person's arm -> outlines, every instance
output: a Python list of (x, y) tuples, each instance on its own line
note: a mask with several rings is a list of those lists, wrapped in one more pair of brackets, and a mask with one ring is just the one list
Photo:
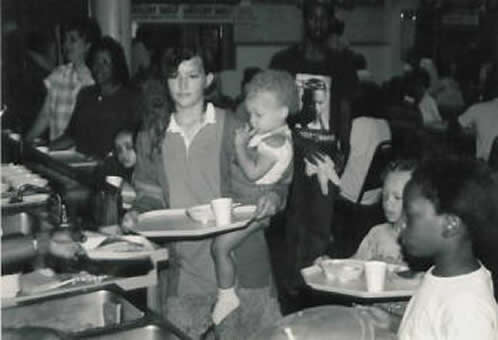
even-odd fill
[(49, 95), (47, 94), (44, 101), (42, 108), (39, 113), (35, 121), (29, 130), (26, 134), (24, 138), (26, 142), (30, 143), (39, 136), (48, 128), (49, 124), (50, 109), (49, 100)]
[(152, 158), (157, 157), (161, 155), (152, 155), (152, 143), (149, 131), (141, 131), (137, 138), (136, 149), (137, 160), (132, 177), (132, 185), (135, 190), (136, 197), (131, 208), (123, 217), (121, 224), (121, 229), (126, 232), (135, 228), (138, 221), (138, 215), (144, 212), (157, 209), (163, 209), (168, 207), (167, 197), (164, 197), (163, 191), (167, 191), (167, 188), (162, 188), (159, 179), (157, 171), (157, 165)]
[[(261, 152), (257, 152), (256, 156), (254, 157), (248, 153), (246, 146), (247, 142), (246, 132), (242, 130), (237, 130), (235, 138), (235, 151), (237, 160), (244, 173), (250, 181), (255, 181), (261, 178), (273, 167), (277, 160), (271, 155)], [(282, 138), (274, 138), (264, 141), (271, 147), (277, 148), (282, 145), (286, 141)]]

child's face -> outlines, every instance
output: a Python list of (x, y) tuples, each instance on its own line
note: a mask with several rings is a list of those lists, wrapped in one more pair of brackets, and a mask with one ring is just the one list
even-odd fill
[(383, 187), (382, 198), (384, 214), (388, 222), (393, 223), (398, 222), (402, 216), (403, 208), (403, 191), (406, 184), (411, 177), (411, 172), (407, 171), (398, 171), (394, 172), (390, 172), (385, 179)]
[(131, 168), (135, 166), (136, 162), (136, 154), (134, 148), (132, 135), (129, 133), (119, 133), (116, 138), (114, 145), (116, 156), (120, 164), (121, 164), (126, 168)]
[(65, 55), (68, 61), (74, 63), (83, 61), (90, 47), (90, 43), (89, 43), (80, 35), (78, 31), (73, 30), (71, 31), (65, 32), (63, 44), (64, 50)]
[(268, 91), (263, 91), (250, 96), (246, 100), (246, 108), (250, 115), (250, 124), (256, 133), (264, 133), (275, 129), (285, 124), (288, 112), (288, 108), (282, 105), (273, 93)]
[(194, 107), (203, 103), (204, 99), (204, 90), (209, 86), (213, 79), (213, 75), (210, 73), (206, 75), (201, 58), (199, 57), (195, 57), (181, 62), (178, 67), (177, 72), (168, 78), (168, 85), (172, 99), (175, 103), (176, 109), (186, 109)]
[(410, 255), (418, 257), (433, 257), (439, 252), (442, 247), (444, 224), (444, 217), (436, 212), (432, 202), (423, 196), (419, 188), (413, 185), (408, 185), (404, 193), (404, 210), (406, 218), (406, 227), (402, 232), (402, 243), (405, 249)]

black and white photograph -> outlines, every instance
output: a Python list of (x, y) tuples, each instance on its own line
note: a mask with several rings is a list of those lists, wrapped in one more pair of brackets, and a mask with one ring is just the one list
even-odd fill
[(4, 340), (461, 340), (498, 340), (498, 5), (498, 0), (0, 0), (0, 171), (1, 185), (0, 222), (0, 338)]

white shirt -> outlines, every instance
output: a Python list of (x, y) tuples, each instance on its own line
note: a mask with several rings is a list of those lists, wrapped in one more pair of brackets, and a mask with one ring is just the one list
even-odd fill
[(498, 328), (497, 307), (493, 293), (493, 287), (490, 274), (482, 265), (478, 270), (462, 275), (451, 277), (439, 277), (432, 274), (433, 267), (426, 274), (421, 285), (410, 301), (405, 313), (399, 329), (398, 336), (400, 340), (498, 340)]
[[(350, 144), (351, 148), (349, 157), (341, 179), (340, 187), (342, 196), (347, 199), (354, 202), (358, 199), (361, 188), (365, 179), (376, 148), (383, 141), (391, 140), (391, 133), (387, 121), (370, 117), (358, 117), (353, 120), (350, 138)], [(362, 200), (362, 204), (369, 204), (377, 202), (380, 199), (381, 189), (369, 191), (365, 193)]]
[(498, 97), (493, 100), (476, 104), (472, 106), (457, 119), (462, 127), (471, 127), (475, 129), (476, 137), (476, 157), (481, 159), (488, 160), (494, 138), (498, 135)]
[(188, 152), (189, 147), (195, 137), (200, 130), (204, 127), (209, 124), (216, 124), (216, 118), (215, 109), (212, 103), (207, 103), (204, 119), (197, 129), (190, 138), (186, 134), (182, 127), (176, 122), (175, 116), (176, 115), (172, 114), (170, 120), (167, 130), (167, 132), (173, 133), (177, 133), (181, 135), (184, 141), (187, 152)]

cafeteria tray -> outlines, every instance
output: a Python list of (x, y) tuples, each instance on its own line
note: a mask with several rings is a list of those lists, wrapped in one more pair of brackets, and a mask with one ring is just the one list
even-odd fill
[(210, 220), (205, 224), (195, 221), (188, 217), (185, 209), (171, 209), (155, 210), (138, 215), (138, 223), (135, 231), (149, 238), (175, 237), (197, 237), (226, 232), (246, 227), (250, 221), (256, 209), (255, 205), (247, 205), (233, 208), (232, 223), (224, 226), (216, 226), (215, 221)]
[[(307, 285), (315, 290), (360, 298), (399, 298), (410, 297), (418, 287), (421, 281), (422, 275), (418, 274), (411, 278), (405, 278), (397, 274), (408, 270), (408, 267), (388, 264), (386, 275), (385, 288), (382, 292), (367, 292), (365, 275), (363, 270), (357, 278), (347, 279), (341, 278), (341, 267), (346, 265), (363, 267), (366, 261), (351, 259), (329, 259), (323, 261), (321, 266), (315, 265), (302, 269), (301, 273)], [(325, 270), (331, 270), (331, 278), (326, 278)]]

